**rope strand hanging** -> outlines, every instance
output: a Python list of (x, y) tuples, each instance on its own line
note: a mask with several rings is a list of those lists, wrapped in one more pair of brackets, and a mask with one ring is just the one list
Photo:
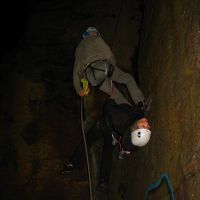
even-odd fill
[[(87, 143), (85, 135), (83, 119), (83, 106), (84, 102), (83, 101), (83, 97), (81, 97), (81, 122), (82, 132), (84, 143), (86, 155), (87, 169), (88, 173), (89, 189), (90, 196), (90, 200), (93, 200), (92, 192), (91, 175), (90, 170), (89, 155), (88, 157)], [(112, 50), (116, 39), (117, 32), (119, 25), (120, 18), (123, 6), (124, 0), (121, 0), (121, 3), (118, 16), (114, 32), (114, 36), (112, 42), (111, 48)], [(113, 92), (113, 87), (112, 82), (111, 80), (111, 96)]]
[(124, 1), (125, 0), (121, 0), (121, 3), (119, 12), (117, 20), (114, 31), (114, 35), (111, 46), (111, 49), (113, 49), (117, 34), (118, 29), (119, 27), (120, 17), (123, 9)]
[(83, 117), (83, 97), (81, 97), (81, 122), (82, 132), (84, 143), (86, 155), (86, 159), (87, 165), (88, 176), (89, 188), (90, 200), (91, 200), (93, 199), (92, 194), (92, 190), (91, 179), (90, 166), (88, 154), (87, 145), (85, 134), (84, 128)]

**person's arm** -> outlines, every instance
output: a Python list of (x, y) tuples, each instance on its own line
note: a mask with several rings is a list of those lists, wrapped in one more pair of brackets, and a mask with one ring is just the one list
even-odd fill
[(75, 58), (74, 68), (73, 75), (73, 85), (78, 95), (83, 96), (85, 95), (81, 95), (84, 90), (83, 90), (81, 86), (80, 79), (81, 65), (78, 58), (78, 53), (76, 49)]

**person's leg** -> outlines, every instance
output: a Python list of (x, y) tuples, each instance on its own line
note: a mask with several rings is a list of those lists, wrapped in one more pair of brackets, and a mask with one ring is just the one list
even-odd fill
[(111, 130), (107, 125), (106, 120), (102, 121), (101, 126), (102, 126), (101, 129), (104, 140), (103, 148), (102, 152), (102, 156), (100, 170), (99, 178), (99, 182), (97, 186), (97, 190), (101, 191), (105, 191), (108, 187), (111, 172), (112, 162), (112, 155), (114, 147), (112, 144), (112, 134)]
[(112, 154), (114, 147), (112, 144), (112, 136), (109, 132), (109, 135), (104, 136), (104, 141), (102, 153), (102, 158), (101, 163), (100, 174), (99, 179), (105, 181), (107, 184), (109, 181), (110, 176), (111, 172), (112, 160)]
[(111, 88), (111, 80), (107, 78), (106, 78), (104, 82), (98, 87), (99, 89), (100, 90), (105, 93), (109, 95), (111, 95), (111, 96), (115, 101), (118, 104), (125, 103), (130, 105), (130, 104), (122, 94), (115, 86), (113, 83)]
[(144, 97), (134, 78), (131, 74), (125, 72), (116, 67), (115, 66), (113, 74), (111, 78), (113, 81), (118, 83), (125, 84), (129, 92), (131, 97), (135, 104), (138, 104), (141, 100), (142, 102), (144, 101)]
[[(63, 171), (63, 174), (67, 174), (71, 173), (72, 168), (82, 169), (84, 165), (86, 159), (85, 150), (84, 142), (83, 138), (82, 138), (78, 146), (73, 153), (68, 163)], [(88, 151), (89, 149), (93, 143), (97, 142), (96, 141), (101, 135), (99, 128), (99, 124), (98, 122), (93, 126), (92, 126), (86, 134), (86, 139), (87, 145)], [(69, 171), (69, 173), (67, 172), (68, 168), (70, 168)]]

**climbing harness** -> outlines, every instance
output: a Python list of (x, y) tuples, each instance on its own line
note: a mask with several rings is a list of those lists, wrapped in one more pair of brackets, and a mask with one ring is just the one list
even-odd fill
[(93, 200), (92, 193), (91, 177), (90, 170), (90, 166), (89, 159), (88, 155), (87, 146), (86, 138), (84, 129), (83, 116), (83, 97), (81, 97), (81, 122), (82, 132), (84, 143), (85, 150), (86, 156), (87, 167), (88, 175), (89, 188), (90, 200)]
[[(114, 67), (106, 60), (98, 60), (96, 61), (91, 62), (93, 63), (89, 63), (89, 64), (84, 66), (84, 72), (86, 79), (87, 77), (87, 72), (89, 69), (92, 73), (95, 80), (97, 80), (97, 78), (95, 72), (96, 71), (98, 71), (105, 72), (101, 74), (105, 76), (103, 77), (108, 77), (109, 79), (112, 75), (114, 70)], [(97, 67), (100, 63), (100, 67), (99, 68)]]
[(174, 194), (173, 187), (170, 180), (169, 175), (167, 173), (163, 173), (159, 179), (155, 182), (153, 183), (147, 188), (145, 196), (145, 200), (148, 200), (148, 194), (159, 187), (164, 179), (165, 180), (166, 180), (169, 190), (171, 194), (171, 200), (174, 200)]
[[(85, 94), (86, 96), (90, 91), (90, 87), (100, 87), (101, 85), (105, 80), (107, 77), (110, 81), (110, 88), (111, 86), (110, 96), (114, 95), (113, 94), (113, 90), (112, 81), (110, 78), (112, 75), (114, 71), (114, 67), (110, 64), (109, 64), (107, 60), (97, 60), (85, 66), (82, 72), (80, 72), (81, 84)], [(98, 66), (99, 64), (99, 68)]]

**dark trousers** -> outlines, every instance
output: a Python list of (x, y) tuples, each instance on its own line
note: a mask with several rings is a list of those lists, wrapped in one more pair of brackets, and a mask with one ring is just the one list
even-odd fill
[[(112, 158), (112, 154), (114, 147), (112, 144), (112, 132), (110, 128), (108, 127), (105, 119), (101, 119), (103, 120), (98, 121), (86, 134), (87, 145), (88, 149), (102, 136), (104, 141), (103, 145), (101, 162), (100, 173), (100, 180), (107, 182), (109, 181), (110, 174), (111, 170)], [(70, 160), (70, 161), (74, 166), (74, 167), (79, 169), (83, 168), (85, 161), (86, 158), (84, 144), (82, 139), (79, 145), (74, 152)]]

